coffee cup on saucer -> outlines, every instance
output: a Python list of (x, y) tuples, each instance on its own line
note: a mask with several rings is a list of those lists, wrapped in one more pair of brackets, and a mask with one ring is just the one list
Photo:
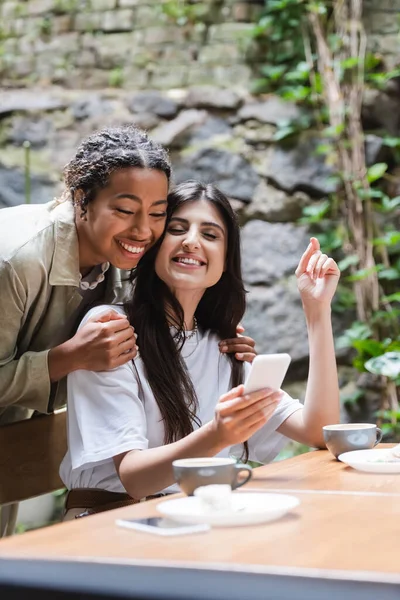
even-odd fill
[(382, 431), (375, 424), (363, 423), (352, 423), (350, 424), (336, 424), (324, 426), (323, 431), (324, 439), (327, 447), (333, 455), (337, 458), (340, 454), (351, 451), (365, 449), (370, 449), (377, 445), (382, 440)]
[[(217, 484), (228, 484), (233, 489), (240, 487), (249, 481), (252, 476), (252, 468), (248, 465), (236, 463), (236, 459), (217, 457), (208, 457), (204, 458), (192, 458), (175, 460), (172, 464), (176, 482), (178, 483), (183, 492), (189, 495), (193, 495), (194, 490), (199, 487)], [(240, 475), (245, 472), (245, 478), (241, 480)]]

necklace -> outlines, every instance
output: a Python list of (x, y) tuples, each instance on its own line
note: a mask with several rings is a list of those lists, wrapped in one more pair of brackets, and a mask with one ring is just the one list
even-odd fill
[(110, 266), (110, 262), (104, 262), (101, 266), (101, 273), (97, 275), (97, 277), (92, 282), (84, 279), (90, 279), (91, 274), (93, 270), (84, 278), (80, 274), (80, 283), (79, 285), (80, 289), (85, 291), (89, 289), (92, 290), (96, 288), (98, 284), (104, 281), (106, 272)]
[(196, 317), (193, 317), (193, 321), (194, 325), (193, 329), (187, 336), (185, 333), (185, 341), (187, 341), (196, 336), (198, 330), (198, 326)]

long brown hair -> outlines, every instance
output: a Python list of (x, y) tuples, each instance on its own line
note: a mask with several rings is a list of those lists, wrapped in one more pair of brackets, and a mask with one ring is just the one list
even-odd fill
[[(145, 367), (147, 377), (164, 421), (166, 445), (192, 433), (194, 424), (200, 425), (196, 413), (198, 403), (195, 391), (180, 352), (185, 339), (184, 314), (181, 306), (166, 284), (155, 273), (155, 259), (163, 238), (142, 257), (133, 276), (136, 284), (133, 300), (125, 306), (128, 317), (134, 326), (140, 343), (140, 355)], [(226, 196), (212, 184), (206, 185), (196, 182), (187, 182), (178, 186), (169, 194), (166, 227), (177, 209), (185, 203), (206, 200), (214, 205), (224, 221), (227, 232), (227, 245), (225, 270), (218, 282), (206, 290), (197, 307), (195, 314), (200, 330), (213, 332), (221, 339), (236, 337), (236, 328), (245, 311), (245, 291), (241, 273), (240, 232), (236, 217)], [(232, 355), (228, 355), (232, 366), (231, 387), (238, 385), (243, 381), (243, 364)], [(171, 336), (170, 329), (171, 322), (178, 332), (179, 342)]]

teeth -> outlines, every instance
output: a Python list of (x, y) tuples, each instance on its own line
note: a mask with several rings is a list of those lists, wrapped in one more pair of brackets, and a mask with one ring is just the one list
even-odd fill
[(126, 244), (120, 241), (119, 240), (119, 244), (126, 250), (134, 254), (139, 254), (143, 253), (144, 249), (144, 247), (137, 247)]
[(182, 258), (184, 257), (177, 259), (178, 262), (188, 264), (199, 266), (201, 266), (202, 263), (199, 261), (195, 259), (189, 258)]

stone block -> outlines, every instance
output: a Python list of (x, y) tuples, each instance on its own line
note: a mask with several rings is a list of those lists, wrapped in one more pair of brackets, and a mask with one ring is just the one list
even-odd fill
[(3, 21), (9, 20), (15, 18), (19, 16), (19, 10), (18, 5), (21, 4), (15, 1), (6, 1), (1, 4), (0, 9), (0, 14)]
[(248, 39), (249, 35), (252, 30), (254, 26), (253, 24), (241, 23), (221, 23), (223, 24), (212, 25), (209, 29), (209, 43), (220, 42), (226, 42), (244, 40)]
[(149, 45), (155, 44), (174, 43), (184, 42), (184, 36), (182, 30), (177, 26), (162, 26), (158, 27), (149, 27), (145, 30), (144, 35), (144, 44)]
[(213, 72), (214, 82), (217, 81), (221, 87), (230, 87), (240, 89), (248, 88), (253, 77), (250, 67), (244, 64), (232, 65), (218, 66), (213, 68)]
[(30, 0), (27, 3), (27, 15), (39, 15), (52, 12), (53, 7), (54, 3), (54, 0)]
[(77, 31), (88, 32), (100, 30), (101, 28), (103, 13), (97, 12), (89, 13), (83, 12), (79, 12), (75, 17), (75, 28)]
[(170, 65), (177, 64), (182, 64), (193, 61), (197, 51), (194, 47), (178, 47), (172, 43), (168, 45), (162, 45), (160, 48), (160, 52), (161, 58), (160, 62)]
[(159, 65), (155, 65), (152, 69), (151, 82), (151, 87), (158, 89), (165, 89), (185, 87), (187, 84), (188, 78), (188, 74), (190, 71), (190, 65), (175, 65), (169, 66)]
[(79, 36), (77, 32), (71, 32), (53, 37), (48, 40), (37, 38), (34, 43), (34, 49), (36, 54), (41, 55), (41, 54), (48, 53), (51, 58), (55, 60), (60, 57), (66, 56), (79, 51)]
[(106, 32), (130, 31), (133, 27), (133, 11), (129, 9), (125, 9), (121, 10), (107, 11), (102, 14), (101, 25), (101, 29)]
[(124, 75), (123, 88), (127, 90), (132, 90), (134, 91), (144, 89), (149, 87), (149, 74), (147, 70), (142, 68), (136, 68), (129, 66), (124, 69)]
[(189, 70), (187, 84), (190, 86), (194, 86), (211, 85), (215, 84), (215, 80), (214, 71), (212, 67), (208, 65), (204, 65), (192, 64)]
[(155, 114), (158, 118), (170, 119), (176, 116), (178, 109), (178, 105), (174, 100), (159, 92), (149, 90), (149, 91), (139, 93), (129, 97), (126, 100), (126, 106), (130, 112), (140, 114), (144, 113), (149, 114)]
[(97, 12), (98, 11), (102, 11), (111, 10), (117, 7), (117, 0), (95, 0), (93, 4), (93, 8), (95, 7)]
[(238, 107), (241, 102), (241, 96), (233, 90), (223, 89), (216, 86), (197, 86), (199, 87), (194, 87), (189, 90), (185, 103), (187, 107), (206, 108), (229, 109), (234, 109)]
[(330, 178), (333, 174), (331, 169), (326, 163), (324, 158), (316, 154), (316, 149), (323, 141), (319, 136), (312, 132), (307, 132), (298, 138), (296, 145), (287, 145), (275, 146), (270, 160), (265, 169), (264, 176), (268, 177), (277, 187), (289, 193), (300, 191), (306, 192), (312, 196), (321, 198), (330, 193), (335, 192), (336, 186)]
[(204, 147), (197, 152), (191, 154), (184, 157), (181, 164), (175, 166), (175, 178), (177, 183), (190, 179), (195, 179), (203, 181), (206, 183), (217, 183), (220, 188), (229, 198), (233, 198), (247, 203), (251, 201), (254, 195), (255, 190), (259, 182), (259, 178), (252, 165), (240, 155), (236, 153), (217, 148)]
[(130, 56), (129, 63), (136, 67), (140, 67), (145, 68), (152, 65), (154, 63), (160, 64), (162, 52), (162, 48), (157, 46), (145, 47), (141, 46), (139, 49), (137, 46)]
[(61, 33), (65, 33), (71, 31), (73, 28), (73, 19), (72, 15), (67, 14), (63, 15), (57, 16), (52, 19), (52, 34), (57, 35)]
[[(307, 360), (309, 355), (307, 331), (299, 294), (297, 288), (295, 278), (291, 277), (270, 287), (257, 286), (251, 287), (245, 285), (249, 293), (247, 299), (247, 308), (243, 323), (246, 329), (246, 334), (254, 338), (257, 344), (257, 352), (262, 353), (269, 353), (290, 352), (293, 361)], [(264, 262), (270, 262), (268, 255)]]
[(238, 119), (242, 121), (253, 120), (253, 119), (262, 123), (276, 125), (283, 120), (290, 120), (299, 118), (303, 112), (295, 105), (276, 96), (271, 96), (262, 102), (254, 102), (246, 104), (241, 108), (238, 114)]
[(164, 23), (162, 19), (162, 15), (158, 6), (151, 6), (144, 5), (136, 7), (134, 14), (133, 24), (135, 28), (139, 28), (158, 25), (157, 24), (164, 27)]
[(120, 8), (125, 8), (137, 6), (139, 3), (140, 5), (140, 0), (119, 0), (119, 2), (118, 4)]
[(96, 65), (96, 56), (94, 52), (92, 50), (88, 49), (83, 49), (78, 53), (76, 57), (75, 64), (77, 67), (81, 67), (85, 68), (90, 67), (95, 67)]
[(243, 264), (243, 271), (246, 275), (246, 283), (253, 285), (271, 285), (285, 276), (294, 274), (300, 257), (307, 247), (309, 242), (309, 236), (305, 226), (296, 226), (290, 223), (270, 223), (258, 220), (251, 220), (242, 228)]
[(205, 46), (200, 50), (198, 59), (200, 64), (211, 65), (231, 65), (241, 61), (242, 57), (239, 48), (237, 44), (226, 44), (214, 44)]
[(311, 203), (310, 197), (300, 191), (288, 196), (285, 192), (267, 184), (263, 179), (255, 190), (253, 200), (245, 207), (242, 217), (242, 221), (256, 219), (271, 222), (292, 222), (297, 220), (302, 214), (302, 209)]
[(385, 34), (398, 34), (400, 29), (398, 19), (394, 18), (392, 13), (382, 13), (384, 12), (371, 15), (370, 30), (373, 33), (380, 35)]
[(181, 111), (177, 117), (171, 121), (160, 125), (152, 131), (152, 138), (159, 143), (168, 147), (181, 147), (184, 143), (187, 134), (196, 126), (202, 123), (206, 118), (207, 114), (206, 112), (193, 109)]
[[(94, 50), (97, 56), (97, 65), (101, 68), (108, 69), (129, 64), (134, 53), (138, 47), (137, 37), (134, 33), (131, 32), (127, 33), (105, 34), (97, 37), (92, 41), (91, 46)], [(87, 42), (85, 41), (84, 48)]]

